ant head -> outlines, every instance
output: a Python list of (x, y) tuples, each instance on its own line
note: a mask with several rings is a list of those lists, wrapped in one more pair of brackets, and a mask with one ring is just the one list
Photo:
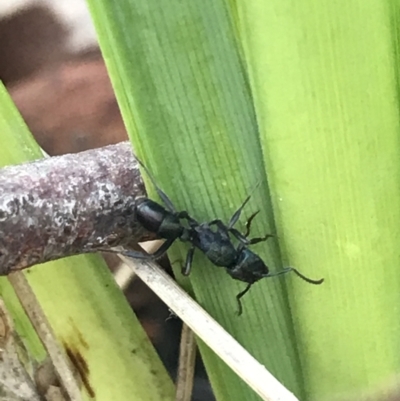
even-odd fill
[(247, 248), (243, 248), (238, 256), (234, 269), (229, 272), (231, 276), (239, 280), (249, 283), (253, 283), (259, 280), (264, 277), (268, 274), (269, 270), (263, 260), (256, 254)]

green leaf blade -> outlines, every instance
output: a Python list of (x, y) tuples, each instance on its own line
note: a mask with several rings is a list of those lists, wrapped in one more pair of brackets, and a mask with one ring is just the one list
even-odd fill
[[(138, 154), (146, 163), (162, 188), (171, 198), (178, 209), (187, 210), (200, 221), (208, 221), (220, 216), (226, 222), (251, 191), (261, 182), (260, 188), (256, 190), (241, 222), (256, 210), (260, 209), (260, 214), (254, 225), (254, 237), (274, 231), (264, 165), (252, 99), (236, 42), (236, 35), (224, 2), (207, 1), (203, 3), (160, 1), (119, 3), (104, 0), (89, 3), (92, 9), (102, 49), (128, 130)], [(244, 284), (233, 281), (223, 269), (210, 265), (198, 251), (190, 280), (198, 301), (259, 360), (298, 394), (302, 393), (302, 379), (287, 299), (281, 279), (264, 280), (256, 285), (244, 299), (244, 316), (237, 318), (235, 295), (244, 288)], [(220, 400), (254, 400), (259, 398), (213, 355), (203, 349), (203, 354), (214, 389)], [(255, 247), (274, 271), (282, 267), (276, 239)], [(184, 260), (188, 247), (174, 247), (172, 260)], [(103, 10), (101, 16), (95, 15), (98, 8)], [(206, 32), (198, 29), (199, 23)]]
[(261, 124), (263, 148), (267, 163), (277, 225), (284, 258), (306, 274), (324, 276), (326, 280), (321, 288), (314, 289), (293, 281), (289, 293), (309, 399), (329, 399), (340, 394), (350, 394), (359, 399), (361, 393), (378, 390), (383, 382), (389, 382), (398, 369), (397, 351), (400, 326), (395, 306), (399, 303), (399, 204), (399, 122), (396, 68), (398, 61), (392, 46), (399, 27), (388, 25), (394, 13), (385, 3), (372, 0), (361, 3), (354, 1), (339, 4), (334, 2), (290, 2), (254, 2), (243, 5), (241, 12), (243, 28), (248, 34), (245, 40), (258, 118)]

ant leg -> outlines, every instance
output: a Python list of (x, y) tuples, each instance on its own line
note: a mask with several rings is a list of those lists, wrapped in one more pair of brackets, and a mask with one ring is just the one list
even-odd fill
[[(257, 237), (252, 239), (248, 239), (245, 235), (241, 234), (238, 230), (234, 228), (230, 228), (224, 224), (221, 220), (217, 219), (208, 223), (209, 226), (214, 225), (215, 225), (221, 230), (227, 233), (231, 233), (239, 242), (245, 246), (253, 245), (257, 243), (265, 241), (269, 238), (275, 236), (271, 234), (268, 234), (263, 237)], [(258, 212), (255, 212), (250, 218), (250, 223), (247, 225), (250, 226), (251, 222), (251, 221)]]
[[(240, 233), (237, 229), (233, 228), (233, 226), (237, 221), (244, 206), (250, 198), (250, 195), (238, 210), (232, 217), (227, 227), (221, 222), (224, 229), (229, 232), (239, 241), (243, 244), (249, 246), (247, 245), (252, 245), (266, 240), (274, 235), (268, 234), (263, 237), (257, 237), (253, 239), (249, 239), (247, 238), (250, 233), (251, 225), (253, 220), (259, 212), (258, 210), (250, 216), (246, 223), (246, 231), (244, 234)], [(218, 224), (218, 220), (215, 220), (208, 224)]]
[(143, 253), (138, 251), (128, 250), (122, 250), (120, 251), (112, 249), (98, 249), (98, 251), (109, 253), (115, 253), (132, 258), (139, 259), (155, 260), (161, 257), (171, 246), (175, 239), (168, 239), (161, 245), (159, 249), (158, 249), (152, 254)]
[(250, 243), (248, 239), (241, 233), (236, 229), (235, 228), (231, 228), (227, 230), (241, 243), (246, 246), (248, 246)]
[(221, 221), (223, 220), (217, 219), (211, 221), (207, 224), (210, 226), (212, 225), (216, 225), (217, 227), (226, 231), (228, 231), (228, 227)]
[(120, 250), (111, 249), (99, 248), (95, 250), (98, 252), (102, 252), (107, 253), (118, 254), (132, 258), (137, 259), (141, 259), (148, 260), (152, 259), (152, 255), (142, 252), (130, 250)]
[[(234, 214), (234, 215), (231, 220), (230, 224), (228, 225), (227, 230), (238, 240), (242, 243), (246, 245), (250, 245), (250, 242), (247, 238), (250, 233), (251, 226), (252, 222), (255, 217), (259, 212), (260, 211), (257, 211), (250, 216), (246, 223), (246, 230), (245, 234), (240, 233), (237, 229), (233, 228), (231, 224), (233, 217), (237, 214), (240, 209)], [(250, 197), (248, 197), (245, 202), (247, 203), (247, 202)], [(241, 208), (246, 204), (244, 203)], [(240, 212), (239, 211), (239, 215), (238, 218), (240, 216)], [(235, 224), (237, 220), (233, 223)]]
[(251, 192), (249, 196), (246, 198), (242, 204), (238, 209), (232, 216), (228, 224), (228, 228), (231, 229), (236, 224), (240, 217), (241, 213), (243, 209), (250, 199), (254, 191), (259, 187), (260, 183), (259, 181), (257, 184)]
[(250, 289), (253, 283), (248, 283), (245, 289), (238, 294), (236, 296), (237, 301), (238, 305), (238, 309), (237, 313), (239, 317), (242, 313), (243, 311), (242, 302), (241, 304), (241, 299)]
[(193, 260), (195, 247), (191, 247), (193, 248), (190, 248), (187, 254), (187, 255), (184, 267), (183, 265), (182, 267), (182, 275), (187, 276), (190, 274)]
[(253, 238), (249, 240), (248, 244), (251, 245), (257, 244), (257, 243), (266, 241), (269, 238), (271, 238), (275, 236), (272, 234), (267, 234), (263, 237), (259, 237)]
[(251, 227), (252, 222), (255, 217), (256, 217), (259, 212), (259, 210), (258, 210), (249, 217), (245, 225), (246, 229), (245, 235), (244, 233), (243, 235), (244, 237), (248, 237), (250, 233)]
[(221, 230), (225, 232), (229, 232), (242, 244), (246, 246), (253, 245), (265, 241), (269, 238), (275, 236), (271, 234), (267, 234), (263, 237), (257, 237), (252, 239), (248, 239), (247, 236), (251, 226), (251, 222), (258, 213), (260, 211), (257, 211), (249, 218), (246, 224), (247, 229), (246, 231), (246, 235), (242, 234), (238, 230), (234, 228), (230, 228), (224, 224), (221, 220), (217, 219), (212, 221), (207, 224), (210, 226), (215, 225)]
[(324, 280), (323, 278), (318, 280), (315, 280), (308, 278), (302, 274), (296, 269), (292, 267), (288, 267), (281, 271), (277, 272), (269, 273), (265, 275), (262, 276), (265, 277), (272, 277), (286, 274), (292, 272), (292, 271), (298, 276), (305, 281), (311, 284), (317, 285), (322, 284), (322, 283)]
[(197, 221), (196, 221), (185, 211), (184, 211), (177, 213), (176, 209), (173, 203), (166, 193), (158, 186), (154, 178), (147, 167), (146, 167), (142, 161), (135, 156), (137, 161), (142, 167), (145, 171), (153, 185), (158, 195), (169, 211), (178, 215), (178, 218), (184, 218), (190, 223), (198, 225)]
[(173, 213), (176, 213), (176, 211), (175, 207), (170, 199), (159, 187), (155, 187), (156, 189), (157, 194), (158, 194), (162, 201), (166, 206), (169, 211)]
[(211, 221), (208, 223), (208, 226), (216, 225), (219, 229), (225, 232), (228, 232), (229, 230), (228, 226), (226, 226), (220, 219), (216, 219)]
[(236, 238), (236, 239), (244, 245), (247, 246), (257, 244), (257, 243), (266, 241), (269, 237), (270, 238), (275, 236), (271, 234), (267, 234), (263, 237), (258, 237), (250, 239), (249, 239), (237, 230), (233, 228), (228, 231)]
[[(221, 220), (217, 219), (215, 219), (208, 223), (208, 226), (216, 225), (219, 231), (219, 235), (221, 236), (221, 241), (222, 239), (225, 240), (230, 241), (229, 234), (230, 231), (233, 230), (238, 231), (234, 229), (229, 229)], [(240, 235), (240, 233), (237, 234)]]
[[(242, 235), (246, 238), (249, 236), (253, 219), (256, 217), (259, 212), (259, 210), (258, 210), (250, 216), (246, 223), (246, 232)], [(267, 234), (263, 237), (258, 237), (248, 240), (248, 244), (251, 245), (253, 245), (257, 243), (265, 241), (269, 238), (273, 237), (275, 236), (271, 234)]]
[(244, 201), (242, 204), (235, 212), (232, 216), (228, 224), (227, 228), (230, 229), (236, 224), (240, 217), (241, 213), (243, 209), (250, 199), (251, 195), (249, 195)]
[(153, 259), (157, 259), (159, 258), (167, 252), (167, 251), (172, 245), (175, 239), (168, 239), (152, 254), (150, 254), (152, 260)]
[(254, 212), (249, 218), (246, 223), (246, 230), (245, 234), (242, 234), (232, 227), (229, 231), (241, 242), (246, 245), (252, 245), (257, 244), (257, 243), (266, 241), (269, 237), (274, 237), (275, 236), (271, 234), (267, 234), (263, 237), (258, 237), (250, 239), (247, 238), (250, 233), (251, 225), (253, 220), (259, 212), (259, 211)]
[(145, 171), (153, 185), (156, 190), (157, 193), (162, 201), (170, 212), (176, 213), (176, 210), (172, 202), (168, 196), (161, 189), (157, 184), (154, 178), (147, 167), (144, 164), (135, 154), (135, 157), (138, 162)]
[(225, 225), (220, 219), (215, 219), (208, 223), (210, 225), (217, 225), (218, 227), (230, 232), (241, 242), (246, 243), (246, 238), (249, 234), (253, 218), (260, 212), (258, 211), (252, 214), (246, 223), (246, 233), (242, 234), (237, 230), (233, 227), (236, 223), (240, 217), (241, 212), (243, 208), (246, 204), (250, 198), (250, 196), (248, 196), (242, 205), (234, 214), (230, 220), (229, 224)]

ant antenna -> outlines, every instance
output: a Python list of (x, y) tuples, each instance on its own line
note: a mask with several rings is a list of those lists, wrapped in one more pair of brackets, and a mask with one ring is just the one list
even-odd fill
[[(311, 284), (318, 285), (322, 284), (324, 282), (324, 278), (318, 280), (314, 280), (309, 278), (305, 276), (296, 269), (292, 267), (288, 267), (278, 272), (270, 273), (266, 274), (263, 276), (264, 278), (287, 274), (291, 272), (293, 272), (299, 277), (305, 281)], [(254, 283), (248, 283), (245, 289), (236, 295), (236, 297), (238, 305), (238, 311), (237, 313), (239, 317), (242, 314), (243, 310), (241, 299), (250, 289), (251, 287)]]
[(318, 280), (314, 280), (307, 277), (302, 274), (296, 269), (292, 267), (288, 268), (291, 269), (288, 271), (293, 271), (296, 275), (305, 281), (311, 284), (318, 285), (322, 284), (324, 282), (324, 278), (322, 278)]
[[(254, 188), (252, 189), (250, 193), (239, 207), (232, 216), (228, 224), (228, 230), (233, 228), (233, 226), (237, 223), (244, 208), (250, 199), (253, 194), (259, 187), (262, 181), (258, 181)], [(254, 219), (255, 215), (251, 217)], [(259, 212), (255, 213), (256, 214)]]
[(318, 280), (314, 280), (309, 278), (305, 276), (296, 269), (292, 267), (288, 267), (283, 270), (278, 272), (270, 273), (263, 275), (263, 277), (271, 277), (279, 275), (283, 275), (289, 273), (293, 271), (296, 275), (305, 281), (311, 284), (318, 285), (322, 284), (324, 282), (324, 278)]
[(166, 206), (171, 212), (176, 213), (176, 210), (172, 202), (169, 198), (161, 189), (157, 184), (153, 176), (150, 172), (149, 170), (139, 158), (135, 155), (134, 155), (137, 161), (143, 169), (144, 169), (156, 191), (160, 198)]

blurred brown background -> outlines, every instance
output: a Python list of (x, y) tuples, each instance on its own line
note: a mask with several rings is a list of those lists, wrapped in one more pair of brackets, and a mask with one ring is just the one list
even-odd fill
[[(83, 1), (69, 1), (69, 13), (79, 13), (76, 18), (62, 16), (62, 10), (52, 9), (44, 2), (29, 2), (27, 6), (2, 15), (0, 26), (0, 77), (8, 88), (16, 104), (41, 146), (51, 155), (75, 152), (119, 142), (127, 139), (127, 137), (109, 79), (97, 45), (94, 32), (86, 8), (82, 8)], [(80, 25), (90, 25), (89, 33), (84, 34), (85, 30)], [(80, 33), (84, 37), (80, 40), (76, 40)], [(71, 19), (74, 23), (67, 24)]]

